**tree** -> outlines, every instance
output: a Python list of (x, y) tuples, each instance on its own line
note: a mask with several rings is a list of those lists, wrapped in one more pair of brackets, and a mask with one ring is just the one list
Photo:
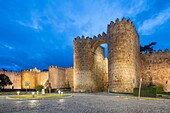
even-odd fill
[(4, 68), (2, 68), (2, 71), (8, 71)]
[(49, 93), (51, 93), (51, 87), (52, 89), (51, 84), (48, 79), (44, 85), (47, 90), (48, 88)]
[(12, 85), (12, 83), (8, 76), (7, 76), (4, 74), (0, 74), (0, 87), (3, 87), (4, 90), (4, 86), (11, 85)]
[(149, 44), (144, 46), (140, 46), (140, 54), (142, 51), (146, 52), (150, 52), (151, 54), (153, 50), (153, 46), (156, 45), (156, 42), (152, 42)]
[(38, 85), (35, 87), (36, 91), (40, 91), (45, 87), (42, 85)]

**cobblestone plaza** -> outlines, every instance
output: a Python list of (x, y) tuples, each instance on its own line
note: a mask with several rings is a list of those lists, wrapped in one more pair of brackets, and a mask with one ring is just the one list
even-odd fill
[(129, 97), (131, 96), (117, 94), (99, 93), (73, 93), (72, 95), (73, 97), (62, 99), (57, 99), (27, 100), (16, 100), (6, 99), (5, 96), (0, 96), (0, 113), (169, 113), (170, 111), (170, 100), (166, 99), (167, 100), (163, 99), (162, 100), (158, 99), (152, 99), (144, 98), (140, 99)]

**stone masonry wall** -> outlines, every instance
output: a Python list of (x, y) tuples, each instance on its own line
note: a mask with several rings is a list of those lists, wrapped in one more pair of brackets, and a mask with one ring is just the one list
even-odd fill
[[(24, 89), (34, 89), (36, 85), (36, 72), (32, 72), (25, 70), (21, 72), (21, 76), (22, 74), (21, 79), (22, 79), (21, 84), (21, 88)], [(30, 86), (25, 86), (25, 82), (29, 82)]]
[(49, 66), (49, 81), (51, 84), (52, 89), (55, 88), (57, 88), (57, 83), (58, 79), (57, 76), (58, 72), (55, 66)]
[(105, 89), (105, 85), (104, 87), (105, 83), (104, 83), (105, 81), (104, 80), (108, 79), (103, 77), (108, 77), (106, 76), (105, 75), (106, 69), (105, 71), (106, 64), (104, 56), (104, 48), (100, 46), (95, 50), (94, 59), (94, 66), (93, 77), (94, 77), (93, 79), (95, 83), (96, 91), (104, 91)]
[(36, 73), (36, 85), (43, 85), (44, 86), (46, 82), (49, 78), (48, 71), (44, 71), (46, 72), (40, 72)]
[(13, 84), (11, 85), (6, 86), (5, 89), (12, 89), (12, 85), (14, 89), (21, 89), (21, 73), (15, 72), (14, 72), (0, 71), (0, 74), (4, 74), (7, 75)]
[(168, 91), (170, 91), (170, 52), (166, 49), (163, 53), (160, 49), (158, 52), (153, 51), (153, 53), (142, 53), (140, 56), (142, 65), (141, 66), (141, 76), (143, 80), (142, 85), (144, 87), (146, 87), (150, 85), (163, 85), (164, 87), (164, 91), (166, 91), (167, 90), (166, 87), (167, 89), (166, 81), (168, 81), (168, 87)]
[(51, 84), (52, 89), (64, 88), (66, 85), (66, 81), (65, 70), (66, 69), (55, 66), (50, 66), (49, 69), (49, 76), (50, 80), (49, 80)]
[(58, 80), (57, 78), (57, 86), (55, 87), (60, 88), (64, 88), (66, 85), (65, 80), (66, 82), (65, 77), (65, 69), (63, 68), (57, 68), (58, 71), (57, 76)]
[(108, 91), (108, 59), (106, 57), (104, 61), (105, 65), (104, 63), (105, 66), (103, 66), (104, 70), (103, 68), (104, 72), (104, 91)]
[[(21, 72), (21, 74), (22, 82), (21, 80), (22, 86), (21, 84), (22, 88), (23, 89), (27, 89), (25, 88), (30, 89), (36, 89), (34, 88), (38, 85), (43, 85), (44, 86), (46, 81), (48, 80), (49, 76), (48, 75), (48, 71), (46, 72), (42, 72), (38, 71), (40, 72), (30, 71), (25, 70)], [(25, 86), (25, 82), (29, 82), (30, 84), (30, 86)]]
[(84, 39), (84, 35), (80, 40), (80, 37), (76, 38), (74, 41), (74, 91), (77, 92), (90, 92), (95, 90), (95, 84), (92, 78), (93, 63), (93, 54), (95, 53), (92, 53), (91, 48), (91, 40), (90, 38)]
[(74, 85), (73, 74), (74, 76), (73, 72), (73, 68), (72, 67), (70, 68), (66, 68), (65, 71), (65, 81), (66, 87), (70, 87), (72, 92), (73, 90), (74, 92)]
[[(95, 69), (95, 64), (97, 60), (98, 59), (95, 59), (96, 50), (102, 43), (106, 43), (107, 38), (105, 33), (102, 33), (102, 35), (99, 34), (98, 37), (94, 36), (93, 39), (88, 37), (84, 38), (84, 36), (75, 38), (74, 43), (74, 91), (77, 92), (89, 92), (100, 91), (104, 89), (99, 88), (99, 86), (101, 87), (103, 83), (103, 82), (101, 84), (99, 83), (96, 81), (101, 81), (101, 77), (102, 79), (103, 77), (96, 74), (97, 71)], [(97, 68), (100, 67), (99, 65)], [(99, 73), (101, 73), (100, 71)], [(97, 76), (97, 80), (96, 78)]]

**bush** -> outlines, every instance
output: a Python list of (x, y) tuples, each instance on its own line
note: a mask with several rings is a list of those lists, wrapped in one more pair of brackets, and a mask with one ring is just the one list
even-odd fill
[[(156, 97), (156, 88), (141, 88), (141, 91), (140, 96), (143, 97)], [(134, 88), (134, 93), (133, 91), (134, 96), (138, 96), (139, 88)]]
[(160, 86), (155, 86), (156, 90), (157, 95), (158, 94), (161, 94), (163, 91), (163, 86), (159, 85)]
[(157, 85), (155, 86), (151, 86), (151, 88), (155, 88), (156, 90), (157, 95), (158, 94), (162, 94), (163, 90), (163, 86), (161, 85)]
[(35, 87), (36, 91), (40, 91), (45, 87), (42, 85), (38, 85)]

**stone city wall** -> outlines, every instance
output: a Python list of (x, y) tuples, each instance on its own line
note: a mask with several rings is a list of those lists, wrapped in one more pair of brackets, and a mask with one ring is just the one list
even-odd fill
[[(28, 70), (24, 70), (20, 73), (13, 72), (1, 71), (0, 70), (0, 74), (4, 74), (7, 75), (13, 84), (5, 87), (7, 89), (12, 89), (12, 85), (14, 89), (33, 89), (38, 85), (42, 85), (44, 86), (48, 79), (49, 81), (50, 79), (51, 87), (54, 89), (69, 87), (73, 89), (74, 88), (73, 85), (73, 68), (66, 68), (66, 69), (58, 67), (50, 66), (48, 71), (41, 72), (41, 71), (35, 68), (33, 69)], [(29, 86), (26, 86), (26, 82), (29, 83)]]
[[(21, 80), (22, 85), (22, 89), (36, 89), (34, 88), (38, 85), (43, 85), (44, 86), (46, 81), (47, 81), (49, 77), (48, 76), (48, 70), (47, 72), (43, 72), (37, 71), (39, 72), (33, 71), (31, 71), (25, 70), (21, 72), (21, 76), (22, 82)], [(26, 82), (29, 82), (30, 86), (26, 86)]]
[[(36, 85), (36, 72), (31, 72), (27, 70), (25, 70), (21, 72), (21, 76), (22, 74), (21, 79), (22, 79), (21, 84), (22, 89), (34, 89)], [(26, 83), (29, 83), (29, 85), (26, 85)]]
[(73, 72), (73, 68), (72, 67), (70, 68), (66, 68), (65, 71), (65, 81), (66, 87), (70, 87), (72, 92), (73, 90), (74, 92), (74, 85), (73, 74), (74, 76)]
[(65, 81), (65, 69), (60, 67), (60, 69), (58, 66), (57, 71), (57, 79), (58, 77), (57, 82), (56, 88), (64, 88), (66, 84)]
[(104, 67), (103, 65), (104, 70), (103, 68), (104, 72), (104, 82), (103, 80), (104, 84), (104, 91), (108, 91), (108, 59), (106, 57), (104, 61), (105, 65)]
[(65, 69), (60, 67), (54, 66), (50, 66), (49, 69), (49, 76), (52, 89), (56, 89), (61, 88), (69, 87), (73, 88), (73, 68), (67, 68)]
[(0, 70), (0, 74), (4, 74), (7, 75), (13, 84), (11, 85), (6, 86), (5, 89), (12, 89), (12, 87), (15, 89), (21, 89), (21, 73), (15, 72), (1, 71)]
[[(74, 43), (74, 91), (77, 92), (90, 92), (99, 91), (103, 90), (103, 81), (100, 83), (96, 82), (103, 80), (103, 76), (104, 75), (100, 76), (102, 71), (100, 63), (98, 60), (98, 55), (100, 60), (101, 59), (103, 58), (103, 51), (101, 53), (101, 50), (97, 51), (96, 50), (100, 45), (101, 44), (106, 42), (107, 38), (105, 33), (104, 32), (101, 36), (99, 33), (98, 37), (94, 36), (93, 39), (88, 37), (85, 38), (84, 36), (75, 38)], [(102, 55), (102, 58), (99, 57), (101, 57)], [(104, 59), (103, 60), (104, 62)]]
[(57, 88), (57, 83), (58, 79), (57, 76), (58, 72), (57, 67), (53, 66), (49, 66), (49, 79), (50, 77), (49, 81), (51, 84), (52, 89), (55, 88)]
[(143, 80), (142, 84), (144, 88), (145, 87), (152, 85), (160, 85), (164, 86), (164, 91), (166, 91), (167, 85), (166, 86), (166, 81), (168, 81), (168, 91), (170, 91), (170, 52), (166, 49), (163, 53), (160, 49), (158, 52), (153, 51), (152, 53), (144, 53), (144, 52), (140, 55), (141, 61), (141, 76)]
[(48, 71), (43, 71), (45, 72), (37, 72), (36, 75), (36, 85), (43, 85), (44, 86), (46, 82), (49, 78)]

